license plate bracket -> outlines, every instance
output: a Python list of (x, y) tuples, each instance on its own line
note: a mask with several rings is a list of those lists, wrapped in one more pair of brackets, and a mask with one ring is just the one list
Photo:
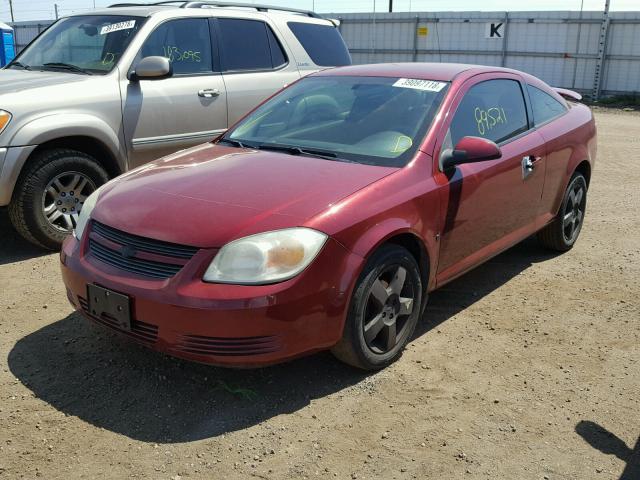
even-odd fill
[(130, 297), (93, 284), (87, 284), (87, 291), (88, 305), (90, 314), (97, 317), (106, 317), (116, 323), (118, 327), (126, 331), (131, 331), (131, 318)]

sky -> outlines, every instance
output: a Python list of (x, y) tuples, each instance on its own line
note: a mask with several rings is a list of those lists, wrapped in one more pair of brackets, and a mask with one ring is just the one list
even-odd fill
[[(585, 10), (603, 10), (605, 0), (520, 0), (516, 2), (509, 0), (393, 0), (394, 11), (416, 12), (437, 11), (498, 11), (559, 10), (580, 10), (582, 2)], [(54, 3), (58, 4), (60, 15), (89, 11), (94, 8), (127, 1), (149, 2), (150, 0), (13, 0), (14, 17), (16, 21), (44, 20), (54, 18)], [(235, 0), (250, 3), (258, 3), (314, 10), (320, 13), (370, 12), (374, 11), (388, 11), (389, 0), (263, 0), (256, 1), (248, 0)], [(640, 11), (640, 0), (611, 0), (611, 11), (634, 10)], [(0, 21), (10, 23), (9, 0), (0, 0)], [(515, 2), (518, 8), (513, 8)]]

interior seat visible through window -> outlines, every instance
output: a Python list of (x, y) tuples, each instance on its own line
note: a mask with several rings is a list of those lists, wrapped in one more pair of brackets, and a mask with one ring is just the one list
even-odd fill
[(290, 121), (290, 126), (294, 126), (331, 121), (334, 120), (339, 120), (340, 109), (336, 101), (331, 97), (327, 95), (314, 95), (303, 98), (296, 106)]

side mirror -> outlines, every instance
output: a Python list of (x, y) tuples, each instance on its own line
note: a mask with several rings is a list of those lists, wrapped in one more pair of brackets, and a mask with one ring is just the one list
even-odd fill
[(147, 79), (164, 79), (172, 76), (173, 72), (172, 65), (166, 57), (156, 56), (150, 56), (141, 59), (130, 74), (129, 79), (132, 81)]
[(462, 138), (458, 143), (453, 150), (445, 150), (442, 154), (440, 159), (441, 169), (444, 171), (449, 170), (460, 164), (478, 162), (497, 159), (501, 157), (502, 153), (499, 147), (492, 141), (480, 137), (468, 136)]

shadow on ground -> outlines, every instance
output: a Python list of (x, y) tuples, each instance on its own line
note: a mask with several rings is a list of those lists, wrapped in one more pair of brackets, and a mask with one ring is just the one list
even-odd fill
[[(319, 354), (282, 365), (256, 370), (235, 370), (223, 369), (176, 360), (132, 344), (83, 320), (78, 314), (72, 314), (20, 339), (10, 353), (8, 360), (11, 372), (40, 398), (66, 414), (76, 416), (94, 425), (138, 440), (161, 443), (193, 441), (248, 427), (280, 414), (294, 412), (308, 405), (310, 401), (348, 388), (368, 388), (367, 374), (342, 365), (328, 353)], [(533, 241), (527, 240), (432, 295), (417, 336), (429, 335), (433, 328), (496, 289), (533, 264), (552, 257)]]
[(28, 259), (50, 254), (53, 252), (35, 246), (28, 242), (16, 232), (11, 223), (6, 208), (0, 208), (0, 265), (13, 263)]
[(633, 449), (626, 445), (624, 441), (598, 424), (590, 421), (581, 421), (576, 425), (575, 430), (589, 445), (605, 454), (614, 455), (627, 464), (619, 480), (636, 480), (640, 479), (640, 436)]

